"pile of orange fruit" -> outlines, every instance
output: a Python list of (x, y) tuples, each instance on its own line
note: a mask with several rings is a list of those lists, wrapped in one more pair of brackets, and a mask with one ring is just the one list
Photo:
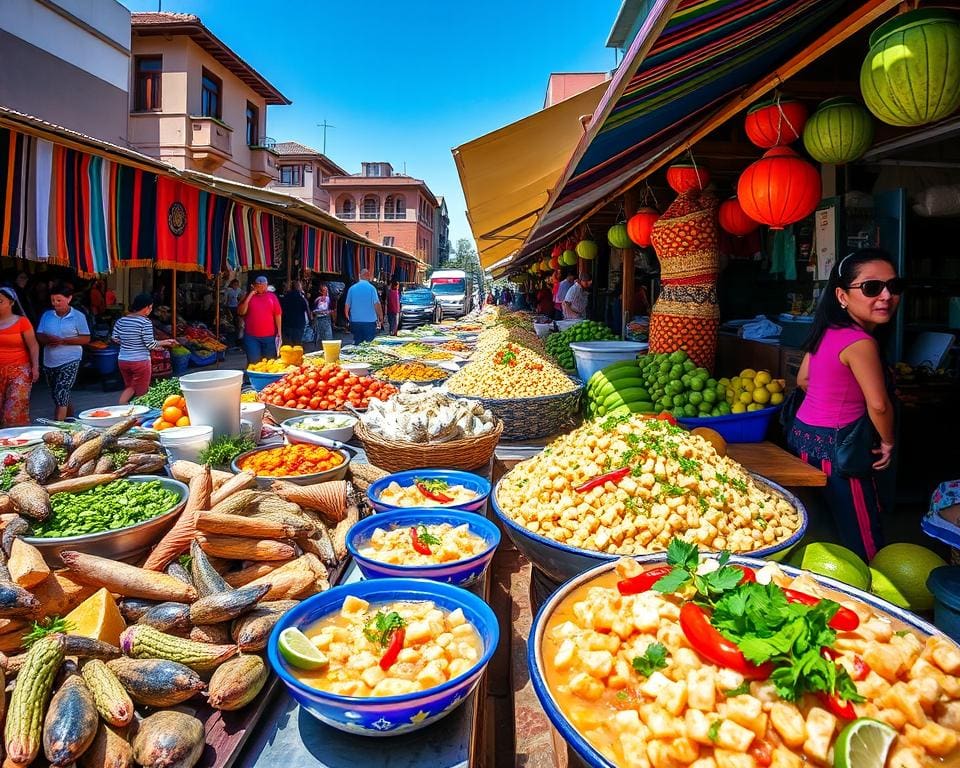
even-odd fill
[(164, 401), (160, 417), (156, 419), (152, 426), (158, 431), (174, 427), (179, 427), (190, 426), (190, 421), (187, 412), (185, 398), (181, 395), (170, 395)]

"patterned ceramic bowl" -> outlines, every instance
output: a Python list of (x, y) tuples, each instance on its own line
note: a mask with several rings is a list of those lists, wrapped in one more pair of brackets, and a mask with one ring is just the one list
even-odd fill
[(491, 491), (490, 483), (484, 478), (472, 473), (458, 470), (434, 469), (421, 469), (393, 473), (372, 483), (368, 489), (367, 495), (375, 511), (380, 512), (409, 509), (410, 507), (400, 506), (381, 500), (381, 493), (392, 481), (403, 487), (410, 486), (419, 480), (442, 480), (451, 486), (460, 485), (476, 493), (475, 497), (465, 502), (444, 504), (438, 509), (457, 509), (474, 512), (482, 511)]
[[(499, 641), (498, 621), (491, 608), (480, 598), (461, 588), (438, 582), (419, 579), (376, 579), (337, 587), (309, 598), (282, 616), (275, 626), (268, 643), (267, 653), (270, 664), (300, 706), (323, 723), (349, 733), (373, 736), (392, 736), (411, 732), (432, 724), (451, 712), (472, 693), (480, 681)], [(288, 627), (305, 628), (322, 618), (340, 610), (344, 600), (350, 594), (374, 604), (398, 601), (431, 601), (446, 612), (461, 608), (466, 618), (477, 629), (485, 649), (478, 663), (464, 674), (431, 689), (403, 695), (376, 697), (350, 697), (320, 691), (298, 680), (280, 655), (277, 646), (280, 633)]]
[[(369, 579), (392, 577), (423, 578), (464, 586), (474, 583), (482, 576), (493, 557), (500, 540), (500, 531), (494, 523), (481, 515), (472, 512), (434, 508), (413, 508), (382, 513), (365, 518), (353, 525), (347, 535), (347, 547), (364, 576)], [(408, 529), (423, 525), (436, 525), (444, 523), (454, 526), (468, 524), (471, 533), (482, 538), (486, 545), (483, 551), (465, 559), (440, 563), (433, 565), (400, 565), (378, 561), (360, 552), (370, 538), (376, 528), (391, 530), (397, 528)]]

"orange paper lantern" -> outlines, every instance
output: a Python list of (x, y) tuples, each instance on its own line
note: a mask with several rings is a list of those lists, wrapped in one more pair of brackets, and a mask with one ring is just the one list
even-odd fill
[(724, 231), (732, 235), (740, 237), (747, 235), (756, 230), (761, 225), (745, 213), (737, 198), (733, 197), (721, 203), (718, 209), (719, 225)]
[(559, 268), (559, 256), (551, 256), (549, 264), (551, 269), (555, 270)]
[(655, 209), (649, 207), (645, 207), (638, 210), (627, 222), (627, 233), (629, 238), (637, 245), (645, 248), (650, 246), (651, 242), (651, 232), (654, 225), (660, 215)]
[(786, 145), (797, 140), (802, 133), (808, 114), (806, 107), (801, 102), (790, 100), (772, 101), (756, 105), (749, 110), (745, 119), (745, 130), (751, 142), (764, 149)]
[(688, 164), (672, 164), (667, 170), (666, 175), (669, 186), (677, 193), (681, 194), (695, 190), (703, 190), (710, 181), (710, 173), (705, 167)]
[(559, 258), (563, 251), (563, 247), (560, 244), (556, 244), (553, 248), (551, 252), (551, 258)]
[(774, 229), (782, 229), (787, 225), (803, 219), (814, 211), (821, 198), (821, 183), (819, 171), (810, 163), (802, 159), (791, 148), (782, 146), (769, 149), (761, 159), (748, 166), (738, 179), (737, 194), (740, 205), (747, 216)]

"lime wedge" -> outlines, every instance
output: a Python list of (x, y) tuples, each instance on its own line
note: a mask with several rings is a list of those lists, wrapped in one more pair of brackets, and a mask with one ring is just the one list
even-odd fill
[(315, 647), (308, 637), (296, 628), (291, 627), (282, 631), (279, 637), (278, 646), (280, 653), (288, 663), (300, 669), (313, 670), (326, 666), (328, 662), (327, 657)]
[(834, 746), (833, 768), (883, 768), (892, 743), (897, 734), (892, 727), (882, 722), (869, 718), (858, 718), (843, 728)]

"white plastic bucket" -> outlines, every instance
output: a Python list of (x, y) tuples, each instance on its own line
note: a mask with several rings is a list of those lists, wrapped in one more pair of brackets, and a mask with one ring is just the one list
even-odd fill
[(638, 354), (645, 353), (649, 347), (649, 343), (624, 341), (592, 341), (571, 343), (570, 347), (574, 354), (578, 375), (584, 383), (597, 371), (618, 361), (635, 359)]
[(556, 320), (556, 326), (558, 330), (562, 332), (576, 324), (584, 321), (584, 318), (579, 319), (561, 320)]
[(185, 398), (189, 416), (192, 424), (212, 426), (214, 438), (225, 435), (236, 436), (240, 432), (240, 400), (243, 375), (243, 371), (215, 370), (193, 373), (180, 377), (179, 382)]
[(206, 425), (198, 425), (196, 426), (174, 427), (160, 431), (160, 443), (167, 455), (169, 462), (180, 460), (198, 462), (200, 453), (211, 444), (213, 437), (213, 428)]
[(540, 338), (545, 337), (554, 330), (554, 322), (546, 323), (534, 323), (533, 325), (536, 335)]
[(255, 442), (259, 443), (260, 436), (262, 429), (265, 407), (264, 403), (256, 402), (242, 402), (240, 406), (240, 412), (242, 419), (250, 422), (251, 426), (252, 436)]

